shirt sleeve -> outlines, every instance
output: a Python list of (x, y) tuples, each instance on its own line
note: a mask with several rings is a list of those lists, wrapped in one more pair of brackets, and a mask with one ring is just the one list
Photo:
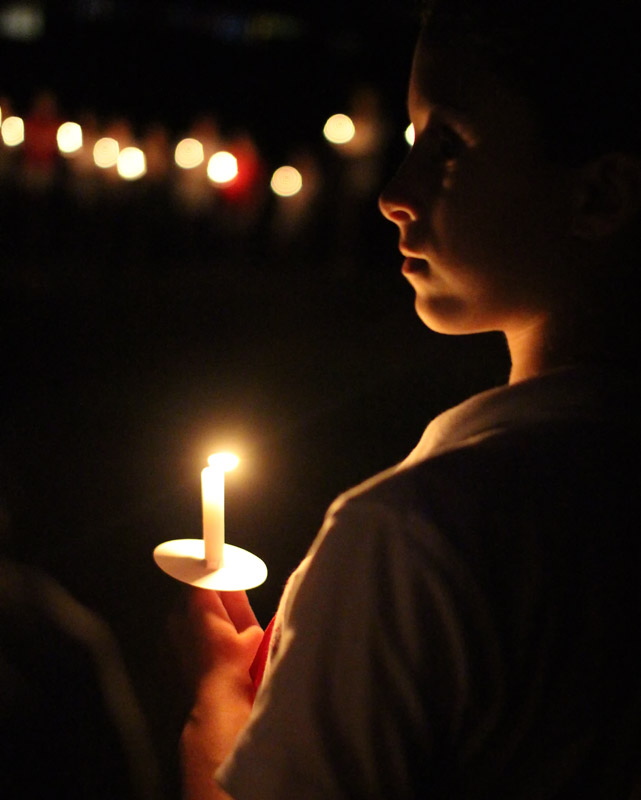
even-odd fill
[(457, 735), (469, 690), (468, 658), (461, 619), (463, 605), (471, 609), (477, 601), (469, 595), (469, 579), (439, 533), (420, 515), (397, 511), (382, 501), (355, 499), (330, 512), (301, 575), (296, 575), (281, 607), (283, 623), (280, 645), (268, 678), (259, 691), (252, 717), (234, 752), (218, 773), (219, 782), (237, 800), (267, 800), (298, 797), (307, 799), (415, 797), (419, 788), (441, 781), (447, 758), (443, 744)]

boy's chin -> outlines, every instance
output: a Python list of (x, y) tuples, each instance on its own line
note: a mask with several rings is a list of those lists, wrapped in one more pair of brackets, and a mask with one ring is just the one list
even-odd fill
[(418, 316), (425, 326), (435, 333), (450, 335), (463, 335), (480, 332), (473, 324), (466, 313), (464, 304), (455, 298), (444, 296), (427, 297), (417, 294), (415, 302), (415, 309)]

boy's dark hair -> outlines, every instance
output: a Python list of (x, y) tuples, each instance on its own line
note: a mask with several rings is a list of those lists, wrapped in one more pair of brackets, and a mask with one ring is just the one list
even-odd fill
[(641, 154), (641, 47), (637, 22), (638, 4), (633, 0), (472, 0), (424, 0), (422, 13), (425, 42), (438, 46), (455, 41), (471, 48), (507, 83), (530, 100), (539, 115), (549, 155), (558, 160), (578, 164), (605, 152), (620, 151)]

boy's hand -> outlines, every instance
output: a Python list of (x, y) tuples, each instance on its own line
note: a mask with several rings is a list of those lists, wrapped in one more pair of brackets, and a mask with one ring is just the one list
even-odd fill
[(188, 645), (184, 640), (182, 647), (184, 661), (192, 678), (195, 694), (194, 706), (182, 734), (181, 745), (185, 800), (225, 797), (215, 785), (213, 779), (214, 772), (230, 752), (239, 733), (246, 722), (252, 707), (254, 690), (249, 671), (263, 634), (249, 603), (245, 592), (227, 592), (221, 593), (196, 588), (191, 597), (188, 614)]
[(202, 589), (191, 589), (185, 606), (171, 615), (169, 622), (169, 632), (187, 683), (187, 687), (193, 695), (197, 695), (202, 683), (213, 680), (216, 672), (236, 671), (240, 674), (248, 672), (256, 651), (262, 640), (263, 632), (252, 610), (245, 592), (218, 592)]
[(242, 591), (218, 593), (210, 590), (196, 589), (192, 593), (188, 613), (188, 618), (192, 648), (191, 652), (185, 653), (186, 659), (195, 670), (201, 681), (209, 676), (234, 674), (245, 677), (249, 675), (249, 670), (264, 634), (250, 606), (246, 593)]

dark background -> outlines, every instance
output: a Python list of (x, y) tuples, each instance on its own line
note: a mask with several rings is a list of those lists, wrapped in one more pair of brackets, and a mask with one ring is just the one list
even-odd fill
[[(3, 543), (6, 553), (44, 568), (108, 621), (117, 634), (171, 786), (175, 780), (175, 748), (184, 709), (184, 698), (166, 631), (167, 615), (183, 601), (186, 589), (160, 572), (151, 561), (154, 545), (169, 539), (201, 536), (200, 473), (208, 454), (223, 445), (237, 451), (243, 463), (227, 480), (227, 540), (263, 556), (270, 570), (267, 583), (250, 594), (262, 623), (270, 619), (287, 576), (310, 544), (334, 495), (405, 456), (435, 413), (506, 378), (507, 364), (502, 340), (493, 336), (449, 338), (429, 333), (415, 317), (412, 294), (401, 275), (394, 228), (377, 214), (375, 191), (365, 199), (347, 237), (340, 220), (352, 217), (340, 184), (345, 165), (319, 134), (328, 115), (346, 107), (353, 87), (365, 81), (377, 89), (390, 133), (381, 160), (381, 183), (404, 154), (405, 88), (415, 27), (411, 10), (396, 3), (286, 3), (96, 2), (40, 3), (47, 27), (35, 41), (1, 38), (0, 95), (10, 96), (15, 112), (26, 114), (37, 90), (53, 90), (68, 119), (90, 108), (101, 119), (125, 115), (138, 132), (159, 121), (177, 138), (197, 113), (214, 112), (224, 130), (243, 127), (251, 131), (268, 169), (277, 166), (297, 145), (311, 148), (326, 179), (318, 209), (319, 225), (291, 249), (274, 247), (269, 235), (270, 203), (257, 223), (232, 236), (214, 217), (206, 228), (184, 225), (162, 193), (144, 188), (144, 179), (89, 211), (78, 208), (65, 190), (64, 174), (46, 194), (35, 196), (21, 185), (19, 153), (0, 179), (0, 241), (2, 381), (0, 443), (1, 489), (10, 524)], [(257, 12), (277, 13), (297, 22), (295, 37), (257, 40), (247, 36), (248, 24)]]

